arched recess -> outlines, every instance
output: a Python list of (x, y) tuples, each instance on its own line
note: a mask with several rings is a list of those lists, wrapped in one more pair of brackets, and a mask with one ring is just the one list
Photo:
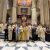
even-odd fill
[(6, 23), (9, 24), (11, 24), (12, 20), (12, 17), (7, 13), (6, 19)]
[(37, 8), (37, 25), (41, 24), (40, 23), (41, 18), (40, 15), (40, 10), (41, 9)]
[(40, 13), (37, 17), (37, 23), (39, 26), (40, 22)]

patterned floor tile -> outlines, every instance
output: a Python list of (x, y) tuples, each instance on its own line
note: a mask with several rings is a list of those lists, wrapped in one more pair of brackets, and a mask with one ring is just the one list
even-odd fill
[[(45, 50), (43, 49), (47, 48), (47, 50), (50, 50), (50, 46), (46, 44), (50, 44), (50, 41), (49, 43), (47, 42), (48, 43), (40, 41), (30, 42), (14, 42), (4, 41), (0, 40), (0, 50)], [(46, 45), (46, 46), (45, 47), (45, 45)]]

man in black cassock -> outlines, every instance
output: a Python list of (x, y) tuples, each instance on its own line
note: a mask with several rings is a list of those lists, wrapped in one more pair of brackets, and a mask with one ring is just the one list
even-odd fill
[(38, 40), (38, 35), (36, 33), (36, 26), (33, 26), (32, 29), (32, 40), (34, 40), (34, 41)]
[(5, 39), (3, 40), (8, 40), (8, 28), (7, 27), (4, 29), (5, 33)]

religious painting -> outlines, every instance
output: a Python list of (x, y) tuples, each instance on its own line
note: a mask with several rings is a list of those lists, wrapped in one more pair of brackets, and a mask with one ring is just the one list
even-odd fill
[(26, 15), (28, 12), (28, 8), (21, 8), (21, 11), (22, 15)]

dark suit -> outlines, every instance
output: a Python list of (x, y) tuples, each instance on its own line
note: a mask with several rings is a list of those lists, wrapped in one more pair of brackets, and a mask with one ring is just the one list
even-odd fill
[(48, 27), (46, 30), (45, 39), (46, 41), (50, 41), (50, 29)]
[(8, 29), (6, 29), (8, 28), (4, 29), (5, 33), (5, 41), (7, 39), (8, 41)]
[(38, 36), (36, 34), (36, 28), (32, 28), (32, 40), (37, 40), (38, 38)]
[(12, 40), (15, 41), (16, 40), (16, 36), (15, 27), (12, 32)]

